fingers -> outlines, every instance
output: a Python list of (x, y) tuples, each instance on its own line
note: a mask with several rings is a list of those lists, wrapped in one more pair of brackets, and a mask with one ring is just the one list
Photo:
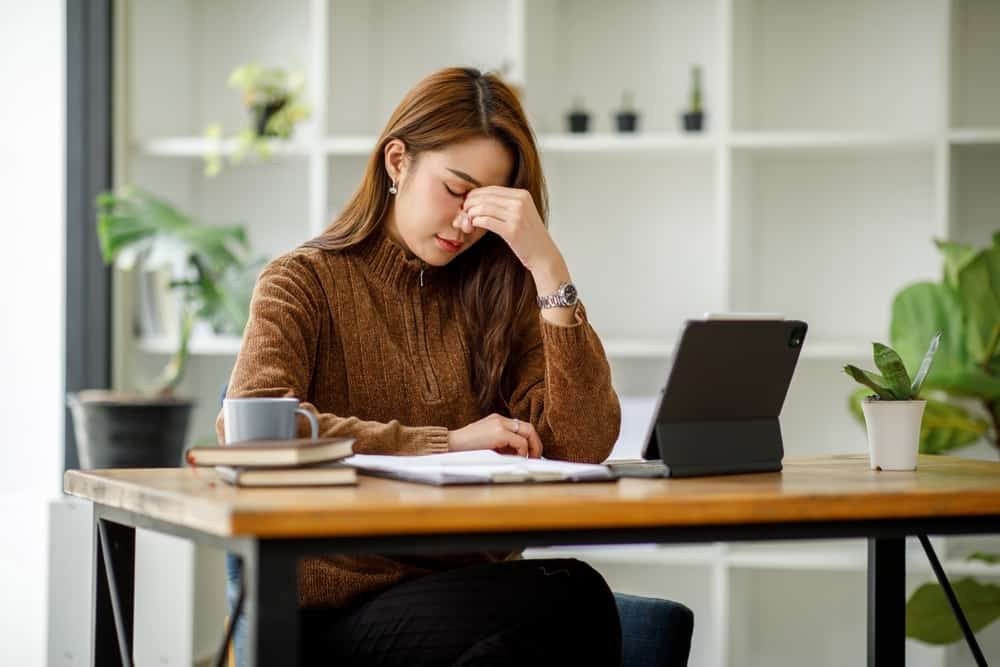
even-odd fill
[(520, 213), (522, 209), (518, 202), (493, 198), (486, 198), (467, 201), (463, 208), (464, 212), (470, 217), (475, 217), (481, 215), (487, 215), (503, 219), (516, 218)]
[[(516, 433), (522, 436), (528, 441), (529, 451), (528, 457), (532, 458), (540, 458), (542, 453), (542, 444), (540, 438), (532, 424), (526, 421), (517, 420)], [(514, 420), (510, 420), (510, 426), (511, 430), (515, 430)]]
[[(501, 453), (510, 453), (521, 456), (533, 458), (540, 458), (543, 450), (541, 439), (533, 425), (529, 421), (515, 420), (497, 413), (493, 413), (481, 421), (491, 423), (494, 443), (493, 449)], [(516, 426), (518, 432), (513, 432)]]
[(466, 193), (466, 201), (487, 197), (492, 197), (510, 200), (520, 200), (526, 195), (530, 196), (526, 190), (506, 187), (502, 186), (485, 186), (480, 188), (474, 188)]
[(497, 444), (499, 448), (504, 448), (508, 447), (514, 451), (519, 456), (528, 457), (530, 453), (530, 447), (526, 438), (505, 429), (500, 436), (500, 440)]
[(471, 227), (485, 229), (503, 236), (509, 231), (509, 225), (505, 221), (489, 216), (477, 216), (471, 220)]

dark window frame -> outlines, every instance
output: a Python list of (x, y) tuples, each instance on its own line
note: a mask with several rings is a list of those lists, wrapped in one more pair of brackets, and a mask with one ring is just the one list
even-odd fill
[[(102, 261), (96, 233), (94, 204), (97, 194), (113, 186), (113, 0), (66, 0), (66, 187), (65, 250), (66, 255), (65, 326), (65, 388), (68, 393), (88, 388), (109, 388), (111, 381), (111, 272)], [(67, 410), (64, 443), (64, 470), (79, 467), (71, 416)]]

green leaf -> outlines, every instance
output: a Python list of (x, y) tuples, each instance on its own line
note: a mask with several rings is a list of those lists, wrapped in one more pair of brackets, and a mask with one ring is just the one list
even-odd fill
[(250, 264), (246, 259), (248, 237), (243, 227), (202, 225), (167, 202), (137, 188), (126, 187), (113, 192), (102, 193), (97, 199), (97, 231), (105, 261), (118, 263), (120, 268), (129, 269), (136, 264), (171, 267), (171, 286), (183, 295), (185, 318), (183, 322), (180, 346), (171, 362), (159, 379), (160, 388), (172, 391), (183, 376), (188, 356), (186, 336), (190, 334), (193, 318), (201, 319), (220, 332), (242, 333), (248, 314), (253, 284), (262, 264), (260, 260)]
[(929, 374), (923, 384), (924, 389), (935, 389), (959, 396), (978, 398), (1000, 398), (1000, 375), (992, 376), (978, 366), (967, 350), (962, 305), (955, 291), (945, 285), (927, 282), (910, 285), (898, 292), (893, 302), (890, 335), (892, 345), (904, 362), (916, 368), (926, 351), (927, 342), (940, 330), (944, 333)]
[(972, 260), (980, 250), (975, 247), (948, 241), (934, 240), (944, 259), (944, 282), (953, 289), (958, 289), (958, 276), (960, 271), (968, 262)]
[(865, 423), (863, 410), (860, 404), (872, 393), (868, 387), (863, 387), (856, 390), (849, 396), (848, 403), (849, 410), (863, 427)]
[(1000, 320), (1000, 248), (991, 247), (977, 253), (974, 257), (964, 262), (957, 273), (958, 294), (966, 320), (965, 343), (971, 357), (978, 364), (988, 364), (987, 353), (994, 327)]
[[(931, 644), (947, 644), (960, 640), (963, 636), (941, 587), (935, 583), (927, 583), (918, 588), (906, 604), (906, 636)], [(951, 583), (959, 603), (973, 631), (977, 632), (1000, 617), (1000, 586), (981, 583), (970, 577), (964, 577)]]
[(975, 552), (966, 559), (969, 561), (973, 561), (978, 560), (993, 565), (1000, 564), (1000, 554), (991, 554), (980, 552)]
[(875, 341), (873, 348), (874, 360), (893, 393), (900, 400), (906, 400), (910, 399), (911, 380), (899, 355), (891, 348)]
[(938, 400), (927, 399), (921, 426), (920, 441), (920, 452), (927, 454), (940, 454), (975, 443), (986, 434), (989, 426), (985, 420), (974, 417), (966, 410), (956, 405)]
[(881, 400), (895, 400), (896, 398), (894, 394), (882, 377), (851, 365), (846, 365), (843, 369), (844, 372), (858, 382), (868, 387), (878, 395)]

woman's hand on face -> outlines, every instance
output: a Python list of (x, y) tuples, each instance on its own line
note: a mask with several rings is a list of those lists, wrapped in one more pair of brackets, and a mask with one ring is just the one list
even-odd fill
[(513, 454), (533, 458), (540, 458), (542, 451), (542, 442), (530, 422), (517, 420), (494, 413), (462, 428), (448, 432), (448, 451), (464, 451), (482, 449), (494, 450), (502, 454)]
[(469, 234), (477, 227), (494, 232), (506, 242), (525, 267), (533, 273), (540, 270), (549, 271), (563, 263), (562, 256), (548, 232), (530, 194), (527, 190), (495, 186), (487, 186), (469, 191), (463, 203), (464, 216), (461, 221), (462, 231)]

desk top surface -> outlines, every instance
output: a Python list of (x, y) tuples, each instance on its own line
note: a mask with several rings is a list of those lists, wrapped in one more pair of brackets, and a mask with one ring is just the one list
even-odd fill
[(785, 460), (782, 472), (682, 479), (623, 479), (613, 483), (566, 483), (439, 487), (360, 476), (358, 486), (284, 489), (238, 489), (218, 480), (211, 468), (69, 470), (63, 484), (66, 492), (101, 504), (221, 536), (254, 535), (264, 537), (367, 536), (381, 535), (649, 527), (996, 515), (1000, 521), (1000, 463), (922, 454), (915, 472), (877, 472), (869, 469), (867, 454)]

